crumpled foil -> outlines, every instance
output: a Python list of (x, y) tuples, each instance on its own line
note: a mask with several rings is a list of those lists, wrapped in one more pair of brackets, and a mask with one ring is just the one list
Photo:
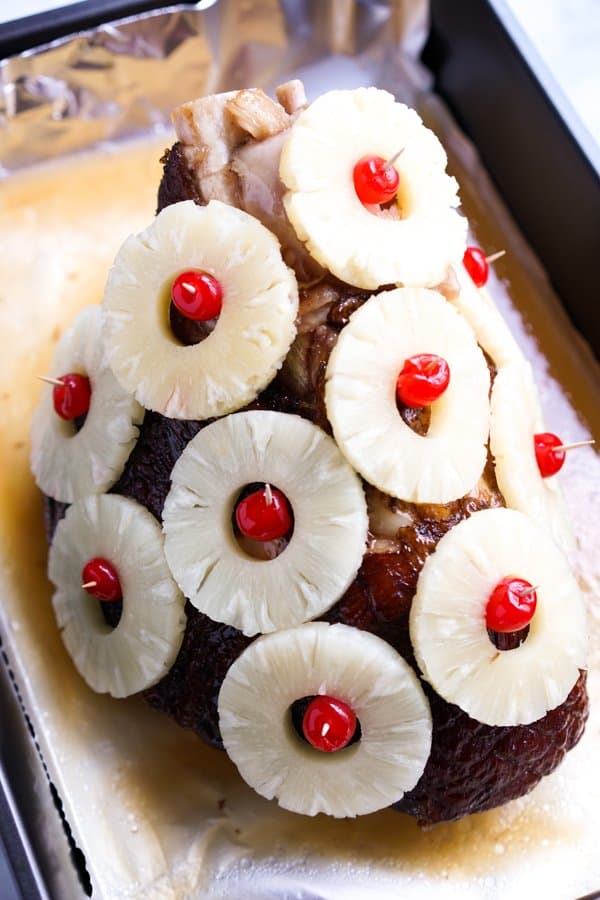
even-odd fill
[[(333, 63), (337, 63), (339, 88), (357, 83), (357, 62), (362, 83), (381, 83), (385, 68), (395, 59), (401, 70), (418, 54), (426, 34), (426, 3), (422, 0), (398, 0), (363, 2), (352, 0), (322, 0), (313, 3), (288, 0), (205, 0), (193, 6), (174, 6), (101, 26), (0, 62), (0, 177), (20, 168), (104, 143), (168, 128), (171, 110), (185, 100), (207, 93), (251, 86), (270, 88), (310, 66), (318, 93)], [(307, 78), (307, 90), (311, 94), (311, 78)]]

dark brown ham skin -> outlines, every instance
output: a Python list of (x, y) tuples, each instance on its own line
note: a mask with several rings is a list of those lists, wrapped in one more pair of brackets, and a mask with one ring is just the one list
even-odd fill
[(188, 601), (186, 605), (187, 623), (183, 643), (174, 665), (167, 675), (156, 685), (145, 692), (145, 697), (152, 706), (173, 716), (180, 726), (193, 730), (212, 746), (222, 749), (223, 745), (219, 730), (217, 704), (220, 687), (231, 664), (252, 641), (235, 628), (221, 623), (216, 623), (196, 609)]
[(393, 807), (416, 817), (423, 826), (461, 818), (466, 814), (491, 809), (526, 794), (546, 775), (551, 773), (580, 738), (583, 732), (588, 713), (586, 675), (583, 671), (564, 703), (533, 724), (513, 727), (492, 727), (473, 720), (455, 706), (445, 702), (427, 685), (423, 685), (431, 705), (434, 733), (431, 753), (420, 782)]
[(170, 149), (165, 150), (161, 162), (165, 168), (158, 192), (158, 207), (157, 212), (174, 203), (184, 200), (193, 200), (200, 205), (204, 202), (198, 189), (196, 179), (188, 167), (184, 157), (181, 145), (177, 143)]
[[(454, 705), (448, 704), (424, 682), (433, 717), (433, 747), (424, 772), (416, 786), (395, 807), (416, 817), (423, 826), (453, 819), (498, 806), (531, 790), (543, 776), (551, 772), (581, 736), (588, 713), (584, 672), (564, 703), (540, 720), (528, 726), (494, 727), (475, 721)], [(340, 622), (373, 632), (393, 646), (418, 673), (409, 637), (408, 618), (419, 572), (440, 539), (450, 528), (477, 510), (505, 504), (496, 486), (492, 464), (488, 465), (479, 486), (467, 497), (443, 506), (395, 503), (368, 487), (368, 498), (412, 516), (412, 522), (399, 528), (392, 537), (371, 531), (367, 552), (354, 583), (324, 618), (329, 622)], [(302, 415), (329, 432), (323, 397), (326, 364), (337, 334), (368, 295), (331, 279), (301, 293), (301, 312), (297, 339), (278, 377), (249, 408), (265, 408)], [(217, 704), (220, 687), (228, 668), (251, 641), (232, 627), (214, 622), (187, 603), (188, 620), (182, 648), (171, 671), (144, 695), (151, 705), (172, 715), (181, 726), (192, 729), (213, 746), (222, 747), (218, 724)], [(207, 423), (169, 420), (155, 413), (147, 413), (136, 446), (114, 491), (136, 499), (160, 519), (172, 468), (188, 441)], [(164, 173), (159, 192), (159, 210), (172, 203), (189, 199), (201, 204), (203, 200), (178, 144), (163, 156)], [(48, 499), (46, 513), (49, 537), (65, 508)], [(417, 431), (427, 427), (420, 416), (412, 423)]]

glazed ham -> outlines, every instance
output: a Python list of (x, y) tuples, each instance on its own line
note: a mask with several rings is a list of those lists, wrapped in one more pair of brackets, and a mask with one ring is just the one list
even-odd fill
[[(333, 277), (310, 257), (285, 215), (278, 163), (287, 130), (306, 101), (301, 82), (291, 82), (277, 89), (278, 104), (259, 90), (233, 92), (185, 104), (173, 114), (178, 141), (163, 157), (164, 171), (158, 194), (158, 211), (178, 201), (191, 200), (202, 206), (214, 198), (239, 207), (257, 218), (279, 238), (286, 263), (294, 269), (301, 289), (297, 336), (280, 373), (249, 408), (296, 413), (331, 433), (324, 402), (325, 371), (341, 329), (370, 295)], [(533, 724), (513, 727), (485, 726), (443, 699), (424, 683), (433, 714), (433, 749), (419, 783), (396, 806), (427, 825), (495, 807), (526, 792), (556, 766), (581, 735), (588, 710), (583, 672), (564, 703)], [(479, 510), (506, 505), (496, 482), (493, 466), (489, 461), (477, 486), (463, 498), (444, 505), (405, 503), (364, 484), (370, 524), (366, 554), (353, 584), (324, 618), (331, 623), (339, 622), (370, 631), (387, 641), (417, 670), (408, 631), (408, 618), (420, 571), (440, 540), (452, 527)], [(175, 665), (159, 683), (145, 692), (147, 700), (216, 747), (222, 747), (217, 710), (218, 691), (230, 666), (252, 640), (231, 626), (213, 622), (188, 603), (185, 638)], [(188, 442), (207, 422), (172, 420), (150, 411), (145, 418), (138, 441), (114, 491), (138, 500), (160, 520), (173, 466)], [(428, 418), (400, 409), (406, 423), (423, 435), (428, 429)], [(50, 535), (65, 507), (48, 499), (46, 512)], [(439, 289), (449, 298), (455, 295), (458, 286), (451, 273)]]

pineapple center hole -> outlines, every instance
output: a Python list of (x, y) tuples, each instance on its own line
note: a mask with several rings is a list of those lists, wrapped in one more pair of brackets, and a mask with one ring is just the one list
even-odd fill
[[(308, 695), (293, 702), (289, 709), (292, 726), (298, 737), (302, 742), (310, 746), (303, 732), (303, 722), (306, 711), (316, 695)], [(362, 736), (362, 731), (359, 719), (357, 717), (355, 730), (350, 740), (343, 749), (345, 749), (360, 741)]]
[(414, 205), (412, 193), (407, 178), (401, 176), (400, 179), (399, 188), (394, 202), (399, 214), (399, 218), (406, 219), (410, 216), (413, 211)]
[(428, 434), (431, 422), (431, 406), (416, 408), (408, 407), (401, 403), (396, 396), (396, 404), (399, 414), (406, 425), (414, 432), (421, 436), (425, 436)]
[(120, 622), (123, 610), (123, 599), (108, 602), (97, 600), (103, 619), (108, 626), (112, 629), (116, 628)]
[(407, 179), (400, 176), (399, 186), (396, 195), (389, 200), (379, 204), (375, 204), (366, 206), (369, 212), (376, 217), (392, 220), (402, 220), (407, 219), (410, 215), (413, 207), (412, 196), (407, 183)]
[[(231, 517), (232, 530), (237, 543), (246, 556), (259, 561), (267, 561), (275, 559), (284, 552), (291, 540), (294, 530), (294, 522), (293, 511), (288, 501), (288, 507), (291, 523), (283, 535), (267, 540), (255, 539), (241, 532), (237, 519), (238, 506), (251, 495), (265, 491), (265, 482), (254, 482), (246, 485), (241, 489), (234, 501)], [(272, 492), (284, 493), (276, 485), (270, 484), (269, 486)]]
[[(92, 405), (94, 393), (92, 389), (90, 401), (90, 409), (89, 409), (81, 415), (74, 418), (73, 419), (61, 420), (61, 426), (64, 432), (67, 437), (73, 437), (84, 427)], [(88, 373), (83, 369), (78, 367), (73, 371), (77, 374), (89, 378)]]
[(196, 321), (185, 316), (171, 300), (171, 289), (173, 282), (173, 278), (169, 278), (162, 287), (161, 294), (160, 312), (159, 316), (164, 334), (179, 346), (190, 346), (199, 344), (207, 338), (214, 331), (220, 316), (204, 321)]
[(75, 418), (72, 422), (74, 429), (74, 433), (78, 433), (82, 429), (85, 424), (88, 415), (88, 411), (82, 415)]
[(487, 629), (488, 635), (490, 640), (499, 651), (508, 651), (516, 649), (524, 643), (529, 633), (530, 626), (528, 624), (526, 627), (517, 631), (513, 632), (502, 633)]
[(218, 317), (205, 321), (195, 321), (188, 318), (182, 314), (172, 302), (169, 296), (169, 326), (172, 334), (178, 343), (185, 346), (189, 346), (199, 344), (209, 336), (215, 328), (218, 321)]

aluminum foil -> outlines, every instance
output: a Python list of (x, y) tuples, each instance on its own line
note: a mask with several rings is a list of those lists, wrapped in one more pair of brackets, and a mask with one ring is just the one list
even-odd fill
[(330, 79), (333, 63), (338, 87), (394, 80), (417, 55), (426, 34), (426, 3), (422, 0), (397, 0), (366, 2), (351, 0), (322, 0), (313, 3), (294, 0), (205, 0), (192, 7), (174, 6), (101, 26), (0, 62), (0, 175), (103, 143), (168, 128), (172, 108), (180, 103), (203, 94), (255, 85), (267, 89), (310, 68), (312, 75), (306, 78), (308, 91)]
[[(28, 304), (10, 312), (0, 302), (0, 331), (11, 319), (3, 362), (5, 427), (13, 439), (14, 488), (0, 508), (0, 632), (48, 772), (59, 791), (75, 839), (84, 852), (96, 898), (172, 898), (346, 900), (367, 898), (493, 900), (537, 895), (564, 900), (596, 889), (600, 876), (593, 830), (597, 825), (599, 715), (590, 722), (586, 737), (558, 771), (530, 796), (498, 810), (422, 833), (411, 819), (386, 811), (354, 821), (311, 820), (285, 812), (248, 789), (227, 759), (134, 697), (121, 702), (91, 693), (74, 670), (62, 646), (49, 604), (38, 496), (22, 456), (34, 397), (22, 373), (40, 357), (39, 334), (47, 328), (46, 358), (64, 320), (63, 276), (72, 294), (79, 289), (56, 259), (62, 241), (75, 258), (97, 240), (98, 254), (87, 263), (86, 279), (94, 266), (105, 274), (120, 221), (110, 217), (79, 245), (74, 216), (64, 232), (39, 236), (39, 227), (54, 192), (60, 198), (61, 185), (46, 182), (44, 201), (36, 197), (14, 219), (29, 246), (10, 245), (12, 221), (3, 229), (3, 275), (12, 256), (30, 254), (43, 263), (46, 293), (35, 309), (35, 330)], [(418, 106), (451, 151), (464, 195), (472, 195), (471, 221), (483, 222), (527, 276), (527, 303), (549, 321), (563, 345), (571, 346), (568, 328), (543, 276), (494, 193), (472, 150), (429, 90), (429, 77), (416, 61), (428, 28), (426, 4), (417, 0), (362, 3), (349, 0), (223, 0), (159, 11), (103, 26), (0, 63), (0, 194), (34, 163), (72, 159), (75, 152), (119, 144), (132, 136), (168, 133), (170, 111), (176, 104), (208, 92), (258, 85), (268, 90), (291, 77), (303, 78), (310, 98), (330, 88), (375, 84)], [(492, 291), (541, 380), (542, 400), (574, 440), (589, 436), (562, 389), (547, 371), (548, 363), (501, 282), (492, 275)], [(589, 531), (590, 486), (598, 471), (583, 452), (567, 486), (567, 499), (575, 513), (590, 585), (598, 582), (593, 529)], [(35, 823), (47, 848), (64, 839), (51, 809), (49, 818)], [(55, 897), (73, 897), (54, 860), (47, 869)], [(101, 205), (93, 184), (82, 191), (82, 197), (63, 198), (64, 206)], [(600, 642), (596, 639), (590, 685), (592, 695), (600, 696)], [(129, 209), (126, 228), (139, 224)], [(577, 344), (568, 365), (577, 370)]]

